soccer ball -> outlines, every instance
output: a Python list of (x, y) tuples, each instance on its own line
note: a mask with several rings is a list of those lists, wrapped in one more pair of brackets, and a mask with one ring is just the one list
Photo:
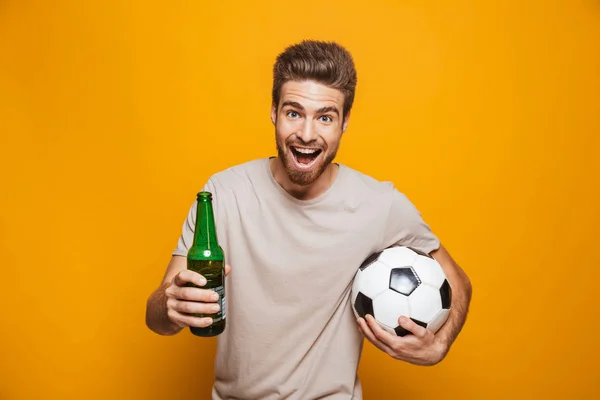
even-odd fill
[(452, 294), (450, 285), (442, 268), (438, 262), (429, 255), (415, 249), (404, 246), (393, 246), (371, 255), (362, 263), (354, 278), (351, 295), (352, 306), (355, 316), (364, 318), (366, 314), (371, 314), (382, 328), (392, 334), (399, 336), (404, 336), (411, 333), (398, 325), (398, 318), (402, 315), (412, 319), (415, 323), (428, 329), (434, 333), (438, 331), (448, 318), (451, 305)]

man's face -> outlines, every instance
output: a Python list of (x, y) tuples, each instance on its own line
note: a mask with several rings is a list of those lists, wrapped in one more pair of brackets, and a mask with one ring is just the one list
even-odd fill
[(304, 186), (309, 185), (315, 181), (335, 158), (343, 131), (345, 131), (349, 119), (342, 121), (344, 97), (341, 91), (334, 89), (313, 81), (289, 81), (284, 84), (281, 89), (278, 109), (272, 108), (271, 117), (276, 129), (276, 140), (278, 155), (283, 164), (290, 179), (293, 183)]

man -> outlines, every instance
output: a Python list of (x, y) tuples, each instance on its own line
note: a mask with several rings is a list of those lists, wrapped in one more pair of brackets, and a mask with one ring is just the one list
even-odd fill
[[(278, 56), (274, 69), (271, 118), (275, 127), (278, 156), (251, 161), (212, 175), (203, 189), (213, 193), (218, 239), (226, 255), (227, 329), (218, 338), (213, 399), (362, 399), (362, 391), (357, 372), (364, 336), (377, 347), (394, 358), (421, 365), (434, 365), (442, 360), (464, 324), (471, 292), (469, 279), (444, 248), (409, 200), (389, 183), (377, 181), (346, 166), (333, 162), (342, 136), (348, 125), (357, 79), (352, 56), (336, 43), (305, 41), (288, 48)], [(355, 320), (349, 298), (353, 278), (359, 266), (368, 255), (393, 245), (407, 245), (430, 254), (444, 267), (453, 291), (453, 307), (445, 324), (436, 335), (401, 316), (399, 323), (413, 335), (397, 337), (382, 330), (371, 318)], [(155, 332), (166, 335), (174, 334), (189, 326), (206, 327), (212, 319), (191, 317), (190, 313), (214, 313), (214, 292), (184, 286), (187, 281), (203, 286), (203, 277), (186, 269), (186, 253), (192, 242), (196, 207), (193, 203), (161, 286), (148, 298), (147, 325)]]

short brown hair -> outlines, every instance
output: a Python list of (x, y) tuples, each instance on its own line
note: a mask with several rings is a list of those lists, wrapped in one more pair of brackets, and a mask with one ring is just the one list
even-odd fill
[(313, 80), (332, 88), (340, 90), (344, 96), (343, 118), (351, 110), (354, 98), (357, 76), (352, 56), (347, 50), (337, 43), (311, 40), (305, 40), (297, 44), (287, 47), (277, 58), (273, 70), (273, 78), (272, 101), (276, 108), (279, 104), (281, 87), (288, 81), (294, 81)]

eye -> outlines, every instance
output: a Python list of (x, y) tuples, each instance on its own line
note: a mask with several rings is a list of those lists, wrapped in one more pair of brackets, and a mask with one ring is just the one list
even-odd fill
[(298, 112), (291, 110), (287, 112), (287, 116), (291, 118), (297, 118), (299, 116)]
[(324, 116), (319, 117), (322, 122), (332, 122), (333, 120), (330, 116), (326, 115), (322, 115)]

